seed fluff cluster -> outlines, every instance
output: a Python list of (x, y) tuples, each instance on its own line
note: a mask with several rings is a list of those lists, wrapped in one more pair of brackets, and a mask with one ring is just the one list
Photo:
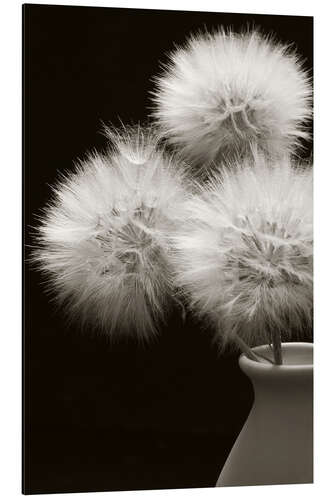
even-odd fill
[(246, 161), (234, 166), (233, 173), (229, 168), (225, 168), (215, 175), (207, 185), (201, 189), (200, 194), (188, 202), (187, 219), (174, 240), (177, 281), (186, 291), (190, 306), (195, 313), (208, 319), (216, 329), (218, 341), (224, 346), (238, 336), (249, 346), (270, 342), (272, 332), (278, 332), (283, 340), (312, 333), (312, 288), (313, 284), (312, 265), (313, 243), (312, 208), (312, 168), (294, 167), (288, 161), (267, 165), (262, 155), (253, 162)]
[(113, 141), (105, 154), (93, 154), (77, 165), (74, 173), (66, 174), (54, 188), (54, 198), (44, 211), (38, 231), (38, 246), (33, 258), (41, 270), (45, 272), (60, 304), (65, 306), (71, 318), (78, 318), (83, 325), (88, 323), (112, 336), (119, 334), (134, 334), (143, 341), (155, 332), (157, 322), (163, 320), (173, 291), (169, 252), (169, 242), (183, 203), (187, 197), (184, 177), (169, 158), (158, 147), (158, 140), (151, 131), (145, 131), (139, 128), (120, 132), (109, 130), (108, 134)]
[(257, 30), (240, 33), (226, 32), (222, 28), (214, 34), (207, 33), (191, 37), (185, 46), (176, 50), (170, 54), (169, 61), (160, 77), (156, 78), (157, 88), (154, 93), (154, 117), (162, 132), (172, 145), (178, 148), (183, 157), (191, 163), (199, 172), (222, 161), (235, 160), (250, 154), (253, 144), (270, 157), (279, 158), (282, 153), (293, 152), (301, 140), (308, 137), (305, 126), (311, 115), (311, 84), (298, 55), (288, 46), (277, 42), (271, 37), (261, 35)]

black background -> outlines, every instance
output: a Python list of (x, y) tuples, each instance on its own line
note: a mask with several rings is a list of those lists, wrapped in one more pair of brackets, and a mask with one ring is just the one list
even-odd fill
[[(106, 339), (89, 330), (82, 334), (73, 327), (67, 328), (61, 311), (56, 311), (43, 287), (41, 275), (26, 265), (24, 282), (24, 452), (23, 489), (25, 493), (38, 493), (200, 487), (214, 486), (222, 466), (249, 412), (253, 397), (250, 381), (239, 370), (236, 355), (228, 354), (219, 357), (209, 332), (205, 331), (188, 316), (185, 325), (176, 311), (156, 340), (145, 348), (137, 346), (134, 341), (110, 346)], [(200, 29), (232, 26), (236, 29), (253, 24), (268, 32), (274, 32), (281, 41), (295, 43), (308, 68), (312, 69), (312, 18), (301, 17), (162, 11), (127, 9), (24, 5), (24, 127), (25, 251), (28, 259), (32, 225), (36, 225), (36, 217), (50, 197), (50, 186), (61, 171), (71, 169), (74, 161), (93, 148), (103, 149), (107, 141), (100, 132), (103, 122), (119, 125), (147, 121), (150, 104), (149, 92), (153, 89), (152, 77), (158, 73), (167, 53), (177, 44), (182, 44), (189, 33)], [(310, 155), (310, 144), (303, 154)]]

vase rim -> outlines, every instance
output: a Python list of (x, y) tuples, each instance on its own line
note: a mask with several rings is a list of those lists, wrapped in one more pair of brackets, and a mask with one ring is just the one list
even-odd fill
[[(278, 365), (272, 364), (268, 361), (263, 360), (262, 362), (251, 360), (246, 354), (242, 354), (239, 359), (239, 363), (242, 369), (246, 372), (250, 371), (261, 372), (281, 372), (286, 373), (304, 371), (313, 371), (313, 343), (299, 342), (287, 342), (282, 344), (282, 351), (283, 365)], [(252, 348), (252, 350), (257, 354), (261, 354), (273, 360), (273, 356), (272, 351), (269, 345), (263, 345)]]

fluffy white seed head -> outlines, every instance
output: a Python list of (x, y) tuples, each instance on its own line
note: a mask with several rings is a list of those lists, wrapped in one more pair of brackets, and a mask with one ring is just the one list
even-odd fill
[(269, 166), (258, 156), (254, 164), (244, 163), (231, 170), (225, 169), (215, 176), (199, 195), (188, 202), (186, 223), (182, 227), (174, 241), (177, 281), (187, 292), (190, 306), (194, 312), (208, 320), (216, 328), (217, 338), (223, 346), (232, 341), (237, 333), (249, 346), (270, 342), (271, 332), (278, 332), (284, 340), (311, 335), (313, 298), (312, 291), (313, 282), (312, 267), (313, 244), (312, 205), (312, 168), (294, 168), (287, 162)]
[(186, 195), (184, 178), (171, 159), (158, 149), (156, 136), (139, 128), (127, 132), (108, 131), (114, 145), (104, 154), (94, 154), (77, 166), (75, 172), (64, 176), (54, 189), (54, 198), (45, 210), (38, 230), (39, 246), (35, 253), (34, 258), (41, 270), (45, 272), (60, 304), (65, 306), (70, 316), (103, 331), (112, 336), (119, 334), (135, 335), (142, 341), (155, 332), (157, 321), (163, 320), (173, 292), (169, 254), (169, 238), (173, 231)]
[(304, 126), (311, 116), (311, 84), (295, 51), (256, 31), (239, 33), (227, 32), (221, 29), (214, 34), (205, 34), (191, 37), (185, 46), (173, 52), (163, 74), (156, 79), (157, 87), (154, 98), (155, 108), (154, 115), (163, 133), (174, 146), (198, 169), (227, 160), (231, 160), (250, 154), (253, 144), (270, 156), (275, 158), (293, 151), (301, 138), (307, 138), (307, 134)]

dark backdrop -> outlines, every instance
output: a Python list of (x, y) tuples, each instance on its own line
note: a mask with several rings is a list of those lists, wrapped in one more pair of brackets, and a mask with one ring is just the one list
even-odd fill
[[(250, 383), (238, 368), (236, 355), (226, 354), (221, 358), (212, 344), (210, 332), (204, 332), (189, 316), (184, 326), (179, 315), (174, 314), (156, 341), (146, 348), (139, 347), (133, 342), (126, 342), (110, 347), (105, 338), (95, 336), (93, 331), (80, 332), (66, 327), (61, 311), (56, 311), (42, 285), (42, 276), (26, 266), (24, 282), (24, 456), (23, 487), (24, 493), (38, 493), (198, 487), (214, 486), (222, 466), (249, 412), (253, 397)], [(74, 161), (93, 148), (105, 148), (106, 140), (100, 132), (102, 121), (127, 124), (146, 120), (150, 104), (149, 93), (153, 88), (152, 79), (174, 44), (182, 44), (189, 33), (205, 27), (210, 30), (219, 26), (239, 28), (253, 23), (267, 32), (272, 30), (282, 42), (293, 42), (312, 68), (312, 18), (299, 17), (54, 6), (24, 5), (24, 126), (25, 250), (28, 258), (31, 230), (39, 211), (49, 199), (50, 187), (59, 172), (72, 167)], [(305, 157), (310, 154), (310, 145), (304, 152)]]

